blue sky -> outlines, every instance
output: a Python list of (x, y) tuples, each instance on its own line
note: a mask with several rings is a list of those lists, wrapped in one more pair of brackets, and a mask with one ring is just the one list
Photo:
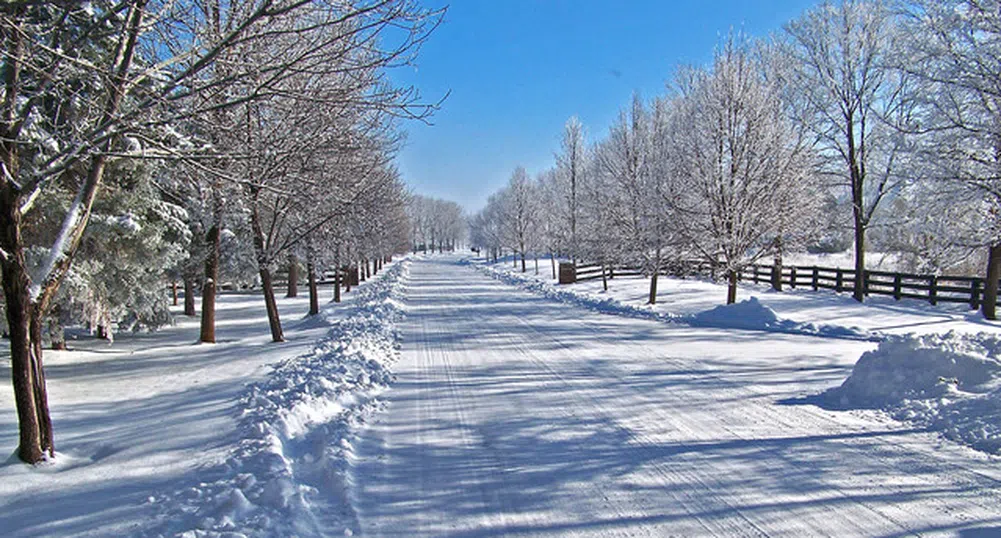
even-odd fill
[(411, 122), (404, 125), (409, 142), (396, 160), (407, 183), (416, 193), (454, 200), (471, 212), (481, 209), (488, 195), (504, 185), (517, 165), (523, 165), (533, 175), (552, 165), (564, 121), (577, 114), (588, 130), (589, 142), (604, 137), (609, 125), (636, 90), (646, 99), (661, 93), (678, 65), (707, 63), (718, 40), (733, 28), (752, 36), (765, 36), (815, 4), (817, 0), (718, 0), (713, 2), (656, 0), (611, 1), (579, 0), (456, 0), (449, 5), (445, 20), (421, 50), (417, 67), (398, 70), (392, 74), (398, 82), (417, 86), (426, 100), (435, 100), (451, 92), (430, 126)]

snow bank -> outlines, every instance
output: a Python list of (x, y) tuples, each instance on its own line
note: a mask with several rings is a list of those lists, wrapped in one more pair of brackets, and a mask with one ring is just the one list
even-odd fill
[(986, 452), (1001, 454), (1001, 337), (985, 333), (966, 335), (952, 332), (942, 335), (890, 337), (881, 343), (877, 349), (863, 354), (854, 367), (851, 375), (841, 386), (825, 392), (821, 397), (824, 404), (837, 409), (866, 408), (886, 410), (895, 418), (940, 432), (948, 438)]
[(405, 260), (393, 266), (379, 278), (360, 288), (353, 312), (333, 327), (311, 352), (277, 363), (266, 380), (249, 386), (238, 405), (240, 440), (227, 461), (204, 472), (205, 481), (181, 491), (148, 500), (158, 505), (161, 521), (160, 535), (189, 537), (314, 536), (355, 532), (357, 524), (348, 494), (353, 433), (380, 405), (376, 397), (393, 379), (387, 367), (398, 359), (399, 351), (396, 324), (403, 315), (402, 299), (409, 262)]
[(528, 276), (489, 266), (474, 263), (475, 267), (494, 278), (551, 299), (601, 312), (638, 318), (687, 324), (692, 326), (703, 327), (754, 330), (860, 340), (878, 340), (876, 336), (859, 328), (796, 322), (779, 318), (774, 311), (753, 298), (730, 305), (720, 306), (692, 315), (684, 315), (667, 312), (658, 312), (648, 305), (635, 305), (627, 304), (610, 297), (602, 297), (560, 286)]
[(722, 305), (681, 319), (693, 326), (755, 330), (851, 339), (876, 340), (875, 336), (859, 328), (828, 325), (818, 325), (811, 323), (802, 323), (780, 318), (772, 309), (764, 305), (755, 297), (730, 305)]

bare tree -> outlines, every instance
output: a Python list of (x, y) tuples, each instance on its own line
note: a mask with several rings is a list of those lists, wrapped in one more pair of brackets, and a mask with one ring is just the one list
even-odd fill
[(897, 53), (899, 37), (891, 13), (881, 0), (837, 0), (819, 5), (786, 26), (787, 39), (785, 50), (788, 57), (788, 89), (800, 105), (801, 120), (812, 132), (827, 163), (826, 172), (847, 187), (852, 201), (855, 263), (854, 298), (861, 302), (864, 297), (866, 234), (880, 203), (901, 184), (895, 169), (902, 150), (899, 134), (882, 119), (892, 115), (900, 100), (905, 80), (890, 64), (889, 56)]
[[(950, 241), (955, 246), (987, 245), (988, 249), (985, 288), (981, 309), (986, 319), (996, 319), (998, 282), (1001, 277), (1001, 46), (1001, 13), (997, 2), (981, 0), (913, 0), (905, 4), (904, 17), (909, 38), (906, 59), (897, 64), (901, 70), (920, 81), (919, 90), (909, 93), (914, 116), (902, 128), (920, 137), (921, 173), (930, 184), (924, 188), (935, 193), (937, 198), (923, 203), (922, 214), (927, 220), (927, 206), (943, 206), (936, 215), (958, 214), (948, 221), (952, 228), (962, 230), (962, 237)], [(960, 224), (972, 218), (976, 219), (963, 229)]]
[(680, 178), (667, 198), (679, 213), (678, 224), (693, 248), (708, 260), (720, 263), (728, 279), (727, 304), (735, 302), (738, 275), (743, 267), (771, 251), (774, 238), (781, 229), (783, 203), (797, 192), (796, 187), (809, 172), (806, 147), (802, 145), (784, 111), (777, 86), (766, 81), (760, 64), (754, 60), (747, 43), (732, 35), (715, 54), (711, 70), (693, 68), (680, 80), (679, 119), (690, 128), (687, 136), (674, 138)]

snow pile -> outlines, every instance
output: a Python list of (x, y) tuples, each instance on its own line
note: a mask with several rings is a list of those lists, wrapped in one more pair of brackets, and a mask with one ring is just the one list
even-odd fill
[(748, 299), (734, 304), (719, 306), (681, 319), (693, 326), (702, 327), (745, 329), (852, 339), (876, 339), (872, 334), (858, 328), (827, 325), (818, 325), (811, 323), (801, 323), (781, 318), (770, 308), (764, 305), (754, 296)]
[(851, 375), (841, 386), (825, 392), (821, 397), (824, 403), (839, 409), (866, 408), (885, 409), (895, 418), (941, 432), (947, 437), (982, 451), (1001, 454), (1001, 337), (985, 333), (975, 334), (950, 333), (940, 335), (891, 337), (881, 343), (877, 349), (863, 354), (854, 367)]
[(797, 322), (777, 317), (775, 312), (753, 297), (747, 300), (730, 305), (719, 306), (693, 315), (684, 315), (654, 310), (650, 305), (630, 305), (609, 297), (598, 297), (592, 294), (558, 286), (532, 277), (489, 266), (476, 264), (477, 268), (494, 278), (551, 299), (601, 312), (638, 318), (689, 324), (693, 326), (732, 329), (742, 329), (860, 340), (878, 340), (876, 336), (860, 328)]
[(358, 527), (348, 495), (353, 433), (380, 405), (376, 397), (393, 379), (387, 367), (397, 359), (400, 351), (395, 326), (404, 313), (401, 303), (409, 262), (405, 260), (393, 266), (380, 278), (359, 289), (354, 312), (334, 326), (310, 353), (277, 363), (266, 380), (249, 386), (240, 403), (239, 432), (242, 437), (226, 462), (200, 473), (207, 479), (196, 486), (149, 501), (158, 504), (162, 522), (161, 535), (189, 537), (324, 536), (330, 533), (351, 535)]

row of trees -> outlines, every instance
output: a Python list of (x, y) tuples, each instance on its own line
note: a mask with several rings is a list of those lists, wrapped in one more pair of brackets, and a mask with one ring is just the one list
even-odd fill
[(742, 267), (769, 255), (780, 268), (783, 251), (826, 242), (831, 224), (851, 229), (856, 268), (855, 299), (863, 301), (866, 243), (872, 230), (884, 242), (921, 259), (921, 271), (946, 271), (980, 251), (989, 250), (984, 315), (994, 320), (998, 279), (1001, 274), (1001, 202), (998, 178), (1001, 161), (1001, 59), (1001, 5), (977, 0), (914, 0), (892, 4), (878, 0), (844, 0), (822, 3), (786, 25), (782, 33), (754, 42), (733, 34), (716, 49), (711, 65), (680, 68), (667, 93), (648, 102), (636, 97), (602, 139), (588, 146), (579, 120), (567, 121), (555, 167), (532, 179), (520, 168), (472, 221), (472, 243), (497, 251), (561, 253), (602, 263), (640, 265), (651, 277), (649, 302), (656, 302), (657, 271), (676, 260), (700, 257), (713, 263), (729, 280), (728, 302), (735, 299), (736, 276)]
[(467, 232), (466, 218), (462, 208), (457, 202), (419, 195), (412, 195), (407, 206), (407, 212), (411, 224), (410, 237), (413, 252), (418, 252), (454, 250), (464, 239)]
[(278, 264), (296, 268), (304, 260), (311, 285), (311, 313), (318, 310), (315, 282), (319, 269), (363, 262), (366, 267), (410, 246), (405, 188), (390, 161), (398, 146), (397, 119), (423, 119), (436, 107), (422, 102), (414, 89), (392, 85), (386, 69), (409, 63), (442, 16), (409, 0), (263, 0), (203, 1), (95, 0), (80, 2), (17, 0), (0, 4), (0, 261), (13, 381), (20, 431), (18, 457), (32, 464), (55, 454), (41, 354), (46, 336), (58, 346), (62, 324), (83, 321), (95, 327), (154, 327), (170, 321), (164, 291), (167, 279), (185, 282), (186, 313), (194, 314), (195, 286), (201, 286), (201, 341), (215, 342), (215, 296), (222, 280), (259, 282), (264, 295), (274, 342), (284, 341), (271, 278)]

